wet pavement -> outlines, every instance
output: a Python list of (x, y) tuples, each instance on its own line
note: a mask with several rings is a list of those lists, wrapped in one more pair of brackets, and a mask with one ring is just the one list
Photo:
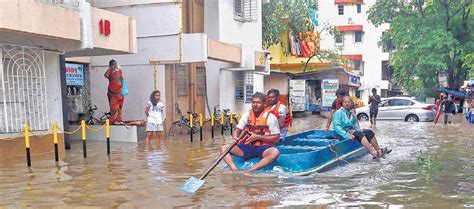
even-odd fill
[[(344, 166), (338, 167), (327, 172), (304, 177), (277, 176), (271, 177), (255, 177), (232, 173), (222, 169), (222, 164), (207, 177), (205, 185), (194, 195), (184, 194), (176, 188), (191, 176), (197, 177), (218, 157), (218, 148), (225, 142), (221, 137), (211, 141), (208, 136), (203, 142), (190, 143), (188, 137), (162, 140), (160, 149), (147, 150), (142, 141), (138, 144), (124, 143), (112, 143), (112, 153), (110, 157), (106, 157), (106, 147), (104, 142), (88, 142), (88, 159), (82, 158), (81, 142), (74, 142), (71, 150), (63, 155), (59, 164), (55, 164), (53, 154), (33, 156), (33, 167), (27, 168), (23, 158), (4, 161), (0, 161), (0, 207), (22, 208), (27, 207), (72, 207), (79, 206), (123, 208), (135, 207), (156, 208), (187, 207), (267, 207), (301, 206), (313, 207), (416, 208), (445, 208), (449, 207), (462, 208), (474, 208), (474, 125), (464, 124), (459, 117), (458, 123), (450, 126), (440, 125), (436, 126), (431, 123), (411, 123), (392, 121), (380, 121), (375, 131), (380, 144), (391, 147), (394, 151), (384, 159), (375, 162), (367, 155)], [(421, 151), (436, 156), (436, 161), (440, 162), (443, 168), (441, 172), (428, 175), (416, 164), (416, 155)], [(326, 120), (313, 115), (296, 119), (294, 126), (290, 131), (295, 132), (324, 127)], [(362, 122), (360, 126), (369, 127), (368, 122)]]

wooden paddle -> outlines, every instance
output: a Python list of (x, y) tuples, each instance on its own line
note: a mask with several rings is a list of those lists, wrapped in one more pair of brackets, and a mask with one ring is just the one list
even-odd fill
[(238, 140), (234, 140), (234, 141), (219, 157), (201, 176), (199, 179), (195, 178), (196, 177), (191, 177), (179, 187), (180, 190), (184, 192), (190, 193), (194, 193), (205, 183), (204, 178), (206, 178), (209, 173), (219, 164), (222, 160), (231, 150), (234, 147), (241, 141), (243, 140), (247, 140), (247, 138), (251, 135), (246, 131), (242, 131), (240, 135)]

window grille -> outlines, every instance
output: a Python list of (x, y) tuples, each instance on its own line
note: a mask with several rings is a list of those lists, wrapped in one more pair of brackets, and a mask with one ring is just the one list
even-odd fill
[(177, 74), (176, 72), (177, 80), (176, 84), (177, 86), (177, 96), (188, 96), (189, 88), (189, 76), (187, 68), (187, 66), (182, 64), (177, 64), (175, 70), (176, 68)]
[(353, 40), (357, 43), (361, 43), (363, 40), (363, 32), (361, 31), (355, 31), (354, 36), (355, 40)]
[(206, 82), (206, 68), (204, 67), (196, 67), (196, 86), (197, 96), (205, 96), (206, 94), (206, 86), (205, 88)]
[(236, 102), (240, 102), (251, 103), (251, 99), (253, 95), (254, 91), (253, 90), (253, 75), (252, 73), (248, 73), (241, 71), (235, 73), (236, 78), (235, 85), (236, 83), (235, 98)]
[(335, 37), (336, 46), (340, 46), (344, 45), (343, 41), (344, 35), (343, 33), (338, 33), (340, 34), (336, 34)]
[(234, 0), (234, 18), (236, 21), (245, 22), (256, 22), (258, 17), (258, 4), (257, 0)]
[(338, 4), (338, 15), (344, 15), (344, 5), (342, 4)]
[(21, 132), (23, 124), (29, 124), (31, 131), (49, 130), (49, 125), (47, 103), (46, 81), (44, 57), (44, 50), (37, 48), (20, 46), (6, 45), (0, 45), (0, 133), (6, 133)]
[(391, 80), (391, 78), (393, 71), (392, 67), (390, 66), (388, 61), (382, 61), (382, 80)]

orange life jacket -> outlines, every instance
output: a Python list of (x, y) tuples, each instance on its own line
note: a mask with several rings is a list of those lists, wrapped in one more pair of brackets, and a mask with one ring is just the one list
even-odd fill
[[(279, 128), (283, 128), (291, 126), (292, 122), (292, 118), (290, 113), (288, 109), (288, 107), (284, 107), (287, 109), (287, 113), (285, 117), (285, 121), (283, 126)], [(270, 107), (271, 112), (279, 119), (280, 119), (279, 110), (281, 103), (282, 102), (277, 102), (277, 105), (276, 103), (275, 108)]]
[[(271, 134), (269, 128), (267, 124), (267, 120), (268, 116), (273, 113), (269, 109), (264, 109), (262, 113), (261, 112), (258, 118), (255, 115), (253, 110), (250, 110), (249, 115), (245, 129), (246, 130), (250, 132), (252, 132), (259, 135), (269, 135)], [(252, 143), (253, 146), (275, 146), (276, 144), (277, 143), (273, 143), (259, 140)]]

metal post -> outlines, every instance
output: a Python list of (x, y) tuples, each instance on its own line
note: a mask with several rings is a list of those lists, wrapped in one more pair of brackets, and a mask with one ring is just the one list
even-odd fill
[(193, 142), (193, 116), (191, 112), (190, 114), (190, 118), (189, 116), (190, 120), (190, 142)]
[(86, 125), (84, 120), (82, 120), (81, 123), (82, 130), (82, 134), (83, 150), (83, 154), (84, 158), (87, 158), (87, 154), (86, 141)]
[(106, 121), (106, 135), (107, 151), (107, 155), (110, 155), (110, 122), (108, 118)]
[(233, 115), (231, 111), (230, 113), (230, 129), (231, 137), (233, 134)]
[(200, 124), (200, 141), (203, 141), (203, 128), (202, 130), (203, 122), (203, 118), (201, 113), (200, 116), (200, 122), (199, 120)]
[(31, 156), (30, 149), (29, 132), (29, 127), (26, 123), (24, 126), (24, 131), (25, 145), (26, 149), (27, 165), (29, 167), (31, 167)]
[(214, 114), (211, 114), (211, 136), (214, 140)]
[(54, 145), (55, 157), (55, 161), (57, 162), (59, 161), (58, 144), (57, 127), (57, 123), (55, 122), (53, 122), (53, 137)]
[(221, 112), (221, 119), (220, 117), (221, 121), (221, 134), (223, 137), (224, 133), (224, 114), (225, 113)]

